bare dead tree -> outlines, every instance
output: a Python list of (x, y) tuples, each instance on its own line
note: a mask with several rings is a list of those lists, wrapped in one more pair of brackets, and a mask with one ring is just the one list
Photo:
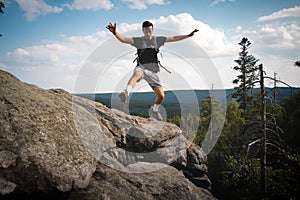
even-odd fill
[(266, 162), (267, 148), (266, 144), (267, 138), (266, 131), (267, 127), (266, 112), (266, 96), (265, 98), (266, 93), (264, 85), (264, 76), (263, 65), (261, 64), (259, 65), (260, 77), (260, 82), (261, 102), (261, 108), (262, 132), (261, 154), (261, 199), (266, 199)]
[[(260, 115), (261, 120), (260, 127), (261, 136), (260, 139), (258, 139), (248, 144), (251, 144), (248, 148), (247, 152), (249, 152), (249, 148), (255, 144), (256, 143), (260, 142), (261, 146), (260, 164), (261, 188), (261, 199), (266, 199), (266, 188), (267, 166), (267, 147), (268, 145), (273, 146), (280, 150), (282, 150), (281, 144), (277, 144), (272, 141), (268, 138), (267, 137), (267, 132), (273, 133), (274, 134), (278, 137), (280, 138), (280, 134), (284, 131), (277, 125), (276, 119), (272, 113), (267, 113), (267, 105), (266, 107), (267, 96), (266, 89), (265, 91), (264, 79), (270, 79), (274, 81), (282, 83), (290, 87), (292, 87), (291, 86), (284, 82), (272, 77), (265, 76), (265, 72), (263, 68), (263, 64), (259, 64), (259, 71), (260, 77), (258, 83), (259, 81), (260, 87), (260, 97), (261, 95), (260, 104)], [(253, 82), (253, 84), (257, 84), (257, 80), (256, 82)], [(271, 101), (271, 103), (276, 103), (275, 101)]]

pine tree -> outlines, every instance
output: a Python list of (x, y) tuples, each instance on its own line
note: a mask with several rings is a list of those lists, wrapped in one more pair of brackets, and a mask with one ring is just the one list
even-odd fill
[(239, 72), (240, 73), (237, 77), (233, 82), (235, 84), (239, 84), (235, 89), (234, 87), (235, 91), (232, 95), (232, 97), (237, 99), (236, 100), (240, 103), (241, 109), (246, 110), (252, 99), (250, 95), (249, 96), (249, 92), (253, 87), (253, 83), (258, 80), (258, 76), (257, 72), (258, 68), (256, 65), (258, 61), (255, 57), (249, 54), (249, 48), (251, 44), (251, 43), (248, 39), (244, 37), (238, 44), (241, 46), (241, 51), (239, 54), (239, 58), (235, 61), (237, 64), (233, 69)]
[(202, 144), (201, 146), (205, 153), (207, 153), (211, 150), (218, 140), (219, 137), (223, 128), (224, 123), (225, 119), (225, 111), (220, 102), (217, 98), (216, 99), (212, 93), (211, 95), (206, 97), (207, 98), (201, 101), (202, 104), (200, 108), (200, 115), (198, 131), (196, 136), (194, 140), (195, 143), (199, 145)]

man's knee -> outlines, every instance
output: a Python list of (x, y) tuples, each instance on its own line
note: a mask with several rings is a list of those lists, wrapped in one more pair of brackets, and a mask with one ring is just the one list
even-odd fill
[(138, 78), (142, 77), (142, 72), (137, 70), (137, 71), (134, 72), (133, 76)]
[(163, 92), (159, 94), (159, 96), (163, 101), (165, 97), (165, 96), (164, 92)]
[(142, 76), (142, 73), (139, 71), (138, 71), (134, 72), (134, 73), (129, 80), (128, 83), (129, 84), (134, 86), (137, 81), (141, 80)]
[(157, 97), (161, 100), (164, 100), (165, 96), (165, 95), (164, 91), (158, 91), (160, 92), (156, 92)]

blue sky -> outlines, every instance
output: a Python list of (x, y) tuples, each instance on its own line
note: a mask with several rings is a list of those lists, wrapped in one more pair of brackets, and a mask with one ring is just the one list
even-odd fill
[[(87, 65), (89, 58), (97, 49), (103, 54), (105, 41), (113, 41), (113, 37), (105, 28), (109, 22), (116, 22), (119, 32), (126, 34), (129, 30), (138, 29), (144, 20), (152, 20), (156, 29), (174, 30), (177, 34), (187, 34), (196, 27), (200, 31), (192, 38), (187, 41), (181, 41), (178, 46), (166, 46), (166, 63), (177, 72), (184, 75), (184, 79), (188, 79), (192, 88), (199, 89), (207, 89), (213, 84), (217, 87), (229, 88), (234, 86), (230, 82), (237, 76), (232, 69), (238, 56), (239, 48), (238, 43), (242, 37), (247, 37), (252, 43), (249, 51), (264, 64), (267, 73), (270, 77), (276, 72), (281, 80), (293, 86), (300, 87), (300, 68), (293, 66), (293, 62), (300, 59), (300, 0), (255, 0), (249, 1), (241, 0), (102, 0), (2, 0), (5, 4), (4, 14), (0, 16), (1, 29), (0, 50), (0, 69), (11, 72), (23, 81), (37, 85), (43, 88), (62, 88), (73, 92), (80, 74)], [(187, 49), (198, 50), (203, 50), (212, 62), (222, 84), (212, 78), (203, 77), (206, 73), (193, 77), (193, 72), (187, 67), (181, 67), (177, 66), (179, 62), (170, 55), (168, 60), (168, 52), (179, 52), (182, 45)], [(123, 78), (122, 74), (131, 73), (134, 66), (130, 56), (118, 59), (118, 55), (110, 55), (116, 66), (110, 73), (114, 74), (111, 81), (115, 84)], [(115, 87), (108, 87), (104, 84), (95, 86), (95, 92), (114, 91)], [(168, 88), (175, 89), (182, 89), (178, 83)], [(89, 71), (96, 79), (95, 72), (92, 67)], [(211, 65), (211, 63), (206, 66), (197, 66), (200, 70)], [(96, 67), (105, 68), (98, 63)], [(186, 60), (198, 59), (194, 57)], [(166, 80), (173, 80), (169, 76)]]

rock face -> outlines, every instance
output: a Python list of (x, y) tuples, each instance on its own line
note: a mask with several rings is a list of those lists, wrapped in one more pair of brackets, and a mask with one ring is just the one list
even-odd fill
[(201, 149), (185, 139), (184, 135), (177, 126), (169, 123), (128, 115), (120, 111), (108, 108), (103, 105), (89, 100), (74, 96), (60, 89), (52, 90), (44, 90), (33, 85), (23, 83), (7, 72), (0, 71), (0, 196), (6, 197), (10, 194), (58, 191), (67, 194), (67, 199), (214, 199), (209, 190), (211, 184), (206, 174), (207, 170), (206, 156)]

